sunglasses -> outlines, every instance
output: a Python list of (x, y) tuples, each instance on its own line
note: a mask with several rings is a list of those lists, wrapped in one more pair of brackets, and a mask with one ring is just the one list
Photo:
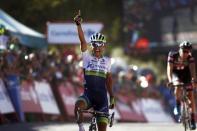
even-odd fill
[(92, 46), (95, 47), (99, 47), (104, 46), (104, 43), (98, 42), (92, 43)]
[(183, 53), (187, 54), (191, 52), (187, 50), (183, 50)]

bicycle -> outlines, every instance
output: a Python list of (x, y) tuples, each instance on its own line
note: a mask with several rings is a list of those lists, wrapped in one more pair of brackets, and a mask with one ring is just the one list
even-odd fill
[(178, 87), (182, 88), (181, 103), (181, 121), (184, 127), (184, 130), (186, 131), (191, 129), (191, 108), (190, 106), (191, 102), (188, 97), (187, 87), (193, 86), (191, 84), (177, 83), (172, 85), (174, 86), (172, 87), (176, 87), (180, 88)]
[(112, 127), (113, 125), (115, 112), (114, 112), (111, 114), (103, 112), (98, 111), (86, 110), (80, 110), (79, 108), (77, 115), (77, 119), (79, 119), (79, 112), (84, 113), (88, 113), (92, 115), (91, 120), (91, 122), (89, 126), (89, 131), (97, 131), (96, 117), (99, 115), (103, 115), (108, 117), (109, 121), (109, 127)]

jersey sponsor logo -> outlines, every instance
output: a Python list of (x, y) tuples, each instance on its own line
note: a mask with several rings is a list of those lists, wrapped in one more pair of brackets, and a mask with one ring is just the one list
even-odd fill
[(95, 62), (96, 64), (97, 60), (96, 59), (92, 59), (91, 62)]
[(176, 61), (175, 60), (174, 65), (177, 70), (182, 70), (187, 66), (188, 66), (189, 63), (186, 61), (180, 62), (182, 61)]
[(105, 59), (101, 59), (100, 63), (102, 64), (106, 64)]
[(89, 68), (95, 70), (102, 70), (102, 71), (106, 70), (106, 67), (102, 65), (98, 65), (91, 62), (89, 62), (87, 66), (87, 68)]
[(182, 70), (186, 67), (182, 66), (176, 66), (176, 69), (178, 70)]
[(105, 59), (104, 58), (100, 59), (99, 59), (93, 58), (95, 59), (90, 60), (95, 63), (100, 62), (100, 64), (106, 64)]

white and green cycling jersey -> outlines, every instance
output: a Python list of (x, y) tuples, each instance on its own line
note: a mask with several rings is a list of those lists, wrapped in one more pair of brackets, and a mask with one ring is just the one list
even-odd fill
[[(108, 72), (110, 72), (111, 68), (111, 59), (108, 57), (104, 57), (98, 58), (89, 53), (87, 49), (85, 52), (82, 52), (83, 64), (84, 73), (85, 81), (85, 87), (89, 89), (90, 88), (94, 90), (95, 89), (97, 89), (105, 88), (106, 77)], [(102, 89), (104, 90), (106, 89)]]

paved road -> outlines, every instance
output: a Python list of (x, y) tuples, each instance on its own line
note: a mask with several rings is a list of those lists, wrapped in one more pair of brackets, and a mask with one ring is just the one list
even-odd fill
[[(21, 123), (17, 124), (13, 124), (1, 125), (0, 127), (0, 131), (78, 131), (78, 129), (77, 125), (73, 124), (57, 123)], [(144, 123), (116, 123), (113, 127), (108, 129), (108, 131), (184, 131), (184, 130), (181, 124), (167, 123), (152, 123), (148, 124)], [(85, 124), (85, 127), (87, 131), (88, 131), (88, 126), (89, 125)]]

